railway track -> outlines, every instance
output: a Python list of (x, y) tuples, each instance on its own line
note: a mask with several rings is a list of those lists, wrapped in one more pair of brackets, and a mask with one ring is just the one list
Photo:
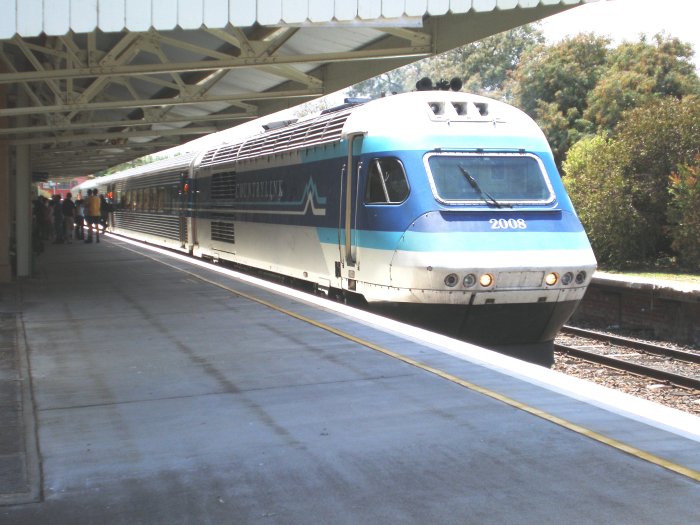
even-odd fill
[(682, 387), (700, 391), (700, 354), (622, 337), (567, 326), (563, 328), (555, 344), (555, 353), (564, 354), (597, 364)]

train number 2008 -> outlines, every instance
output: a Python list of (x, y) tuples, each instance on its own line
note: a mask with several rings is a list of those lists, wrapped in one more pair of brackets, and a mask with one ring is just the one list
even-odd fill
[(490, 219), (489, 222), (491, 226), (491, 229), (527, 229), (527, 224), (524, 219), (512, 219)]

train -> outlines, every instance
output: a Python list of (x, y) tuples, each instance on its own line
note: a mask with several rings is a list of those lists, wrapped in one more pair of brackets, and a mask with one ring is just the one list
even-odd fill
[(306, 117), (274, 121), (260, 119), (246, 125), (247, 132), (200, 151), (175, 156), (84, 182), (74, 190), (83, 193), (92, 187), (111, 201), (110, 232), (215, 261), (224, 261), (308, 284), (320, 292), (361, 300), (371, 310), (431, 326), (468, 341), (542, 363), (553, 361), (552, 340), (579, 304), (596, 268), (596, 259), (557, 170), (549, 144), (539, 126), (522, 111), (504, 102), (459, 91), (421, 90), (372, 99), (346, 99), (342, 105)]

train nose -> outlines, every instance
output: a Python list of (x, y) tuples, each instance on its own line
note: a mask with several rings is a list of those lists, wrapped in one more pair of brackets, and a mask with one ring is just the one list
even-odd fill
[(392, 258), (390, 269), (391, 287), (410, 289), (416, 301), (479, 304), (555, 302), (580, 299), (595, 268), (595, 261), (583, 231), (556, 231), (562, 228), (561, 221), (554, 217), (546, 217), (549, 221), (549, 229), (542, 232), (542, 227), (490, 230), (493, 217), (472, 213), (448, 213), (437, 211), (424, 214), (412, 222), (400, 238)]
[(457, 295), (470, 296), (474, 287), (487, 288), (492, 284), (484, 272), (466, 273), (461, 270), (466, 263), (460, 245), (464, 240), (459, 225), (447, 223), (440, 212), (428, 212), (414, 220), (399, 239), (390, 264), (390, 282), (393, 287), (412, 290), (416, 293), (426, 297), (436, 290), (452, 292), (457, 302), (462, 302), (464, 298), (456, 298)]

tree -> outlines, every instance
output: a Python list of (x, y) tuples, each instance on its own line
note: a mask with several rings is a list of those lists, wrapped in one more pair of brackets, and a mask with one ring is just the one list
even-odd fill
[(411, 81), (409, 72), (416, 67), (412, 65), (408, 65), (382, 74), (354, 85), (348, 91), (349, 97), (365, 97), (378, 98), (388, 94), (397, 93), (408, 91), (415, 89), (415, 80), (412, 86), (407, 86)]
[(595, 254), (601, 264), (616, 267), (625, 267), (644, 259), (652, 247), (648, 244), (645, 234), (648, 225), (632, 201), (630, 182), (625, 173), (629, 152), (625, 145), (603, 134), (582, 139), (572, 146), (563, 167), (565, 174), (564, 183), (590, 239)]
[[(538, 122), (560, 120), (559, 124), (554, 128), (557, 132), (547, 136), (547, 125), (543, 127), (554, 152), (556, 161), (559, 166), (573, 141), (581, 134), (591, 131), (591, 125), (583, 117), (587, 104), (588, 93), (595, 88), (606, 69), (609, 39), (591, 34), (581, 34), (551, 46), (541, 45), (532, 48), (524, 54), (514, 74), (515, 86), (514, 103)], [(560, 128), (564, 123), (574, 133), (563, 133)]]
[(459, 77), (463, 82), (465, 91), (492, 97), (507, 101), (512, 100), (512, 76), (525, 52), (545, 42), (542, 31), (534, 25), (525, 25), (481, 40), (417, 63), (419, 78), (425, 76), (435, 79)]
[(686, 97), (681, 100), (668, 96), (657, 99), (625, 113), (615, 132), (616, 139), (623, 143), (629, 152), (628, 175), (633, 182), (632, 188), (635, 207), (641, 211), (649, 224), (648, 237), (654, 244), (656, 253), (670, 250), (670, 241), (666, 233), (666, 217), (669, 200), (669, 176), (677, 170), (679, 165), (691, 165), (700, 153), (700, 97)]
[(662, 96), (670, 96), (681, 98), (687, 95), (700, 93), (700, 83), (692, 61), (693, 53), (692, 46), (677, 39), (657, 33), (649, 44), (643, 36), (637, 43), (623, 43), (609, 53), (605, 72), (595, 87), (588, 95), (584, 118), (593, 122), (598, 130), (612, 131), (621, 119), (623, 112), (647, 103), (655, 97)]
[(444, 79), (461, 78), (465, 91), (508, 100), (512, 97), (512, 74), (520, 62), (521, 57), (527, 50), (544, 42), (543, 32), (534, 25), (525, 25), (455, 49), (434, 57), (427, 58), (354, 85), (349, 91), (349, 96), (368, 96), (377, 97), (392, 93), (411, 91), (415, 90), (417, 81), (424, 77), (432, 78), (435, 82)]
[(669, 188), (670, 198), (669, 211), (668, 215), (670, 224), (669, 229), (672, 241), (671, 245), (678, 258), (679, 265), (690, 270), (700, 271), (700, 157), (699, 155), (691, 165), (680, 165), (677, 173), (671, 175)]
[(674, 250), (679, 261), (695, 260), (692, 250), (687, 252), (691, 244), (700, 244), (700, 238), (689, 229), (681, 230), (679, 225), (695, 224), (693, 206), (697, 206), (697, 187), (694, 168), (700, 155), (700, 97), (686, 97), (681, 100), (667, 96), (653, 99), (646, 104), (625, 113), (612, 136), (604, 132), (584, 139), (572, 146), (564, 163), (565, 184), (587, 230), (600, 261), (616, 266), (648, 263)]

